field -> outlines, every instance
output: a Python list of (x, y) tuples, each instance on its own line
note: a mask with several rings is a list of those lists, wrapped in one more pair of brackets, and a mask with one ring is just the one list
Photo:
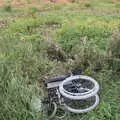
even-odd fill
[[(100, 103), (97, 108), (92, 111), (85, 114), (75, 114), (69, 113), (61, 120), (120, 120), (120, 4), (119, 0), (82, 0), (60, 1), (56, 2), (40, 1), (39, 0), (35, 2), (31, 0), (28, 0), (20, 2), (22, 0), (14, 1), (4, 1), (0, 0), (0, 120), (47, 120), (48, 118), (44, 112), (37, 113), (33, 110), (31, 110), (31, 103), (32, 99), (37, 98), (42, 99), (44, 95), (43, 92), (43, 82), (46, 77), (51, 77), (59, 75), (69, 74), (72, 69), (79, 68), (83, 69), (83, 74), (92, 76), (97, 80), (100, 85)], [(56, 120), (58, 118), (53, 118)]]

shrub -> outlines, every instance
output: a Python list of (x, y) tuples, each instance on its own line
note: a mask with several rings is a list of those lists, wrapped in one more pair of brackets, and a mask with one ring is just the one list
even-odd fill
[(90, 8), (92, 5), (90, 3), (86, 3), (83, 5), (87, 8)]
[(72, 3), (79, 3), (79, 0), (72, 0)]
[(9, 4), (4, 6), (4, 11), (8, 12), (12, 12), (12, 6)]

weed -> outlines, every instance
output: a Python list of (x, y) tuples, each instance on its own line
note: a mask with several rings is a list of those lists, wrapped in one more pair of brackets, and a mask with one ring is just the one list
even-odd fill
[(27, 13), (28, 11), (28, 15), (32, 16), (34, 19), (36, 16), (38, 11), (39, 12), (40, 11), (39, 8), (35, 7), (36, 6), (31, 6), (30, 8), (29, 6)]
[(118, 30), (117, 28), (113, 33), (111, 37), (111, 39), (109, 43), (108, 48), (109, 57), (111, 62), (109, 63), (113, 64), (110, 66), (112, 66), (114, 70), (119, 71), (120, 71), (120, 29), (118, 26)]
[(120, 58), (120, 45), (119, 47), (120, 43), (120, 29), (118, 26), (118, 29), (113, 32), (110, 43), (109, 44), (109, 52), (110, 52), (112, 57)]
[(62, 61), (66, 61), (66, 56), (64, 52), (58, 45), (54, 44), (50, 44), (48, 47), (47, 52), (49, 59), (52, 60)]
[(91, 3), (86, 3), (83, 5), (87, 8), (90, 8), (92, 6)]

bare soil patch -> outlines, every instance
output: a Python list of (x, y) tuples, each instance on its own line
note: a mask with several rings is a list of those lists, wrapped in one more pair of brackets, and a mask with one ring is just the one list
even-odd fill
[[(18, 0), (13, 0), (9, 3), (4, 1), (5, 0), (0, 0), (0, 6), (2, 6), (6, 4), (11, 4), (11, 5), (19, 7), (19, 6), (23, 6), (36, 5), (37, 6), (41, 4), (42, 3), (53, 3), (66, 4), (72, 3), (72, 0), (41, 0), (40, 2), (36, 0), (26, 1), (28, 0), (24, 1), (26, 0), (22, 0), (16, 1)], [(81, 0), (80, 3), (86, 2), (89, 0)]]

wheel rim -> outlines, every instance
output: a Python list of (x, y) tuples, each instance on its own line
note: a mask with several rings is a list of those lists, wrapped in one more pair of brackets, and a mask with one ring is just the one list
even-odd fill
[[(67, 98), (76, 100), (89, 98), (90, 97), (96, 95), (99, 89), (99, 84), (92, 78), (88, 76), (80, 75), (76, 75), (78, 76), (72, 76), (64, 80), (59, 86), (59, 90), (61, 94), (65, 97), (67, 97)], [(64, 85), (72, 81), (76, 80), (76, 79), (80, 80), (78, 79), (83, 79), (88, 82), (90, 82), (95, 86), (91, 89), (85, 88), (82, 89), (86, 90), (85, 89), (87, 90), (87, 92), (81, 93), (75, 93), (67, 91), (64, 87)]]
[(91, 106), (87, 108), (83, 109), (76, 109), (69, 106), (65, 103), (64, 102), (64, 107), (69, 111), (75, 113), (84, 113), (89, 111), (95, 108), (99, 103), (99, 96), (97, 95), (95, 95), (95, 103)]

